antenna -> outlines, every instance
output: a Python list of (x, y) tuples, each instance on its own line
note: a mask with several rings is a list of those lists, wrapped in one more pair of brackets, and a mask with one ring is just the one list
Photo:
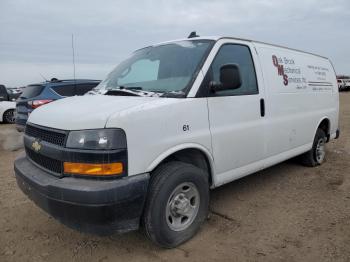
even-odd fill
[(72, 57), (73, 67), (73, 71), (74, 83), (76, 78), (75, 62), (75, 57), (74, 42), (74, 36), (72, 33), (72, 39), (71, 37), (72, 45)]
[(72, 54), (73, 70), (74, 87), (74, 91), (75, 95), (77, 93), (76, 82), (76, 76), (75, 61), (75, 57), (74, 42), (74, 36), (72, 33)]

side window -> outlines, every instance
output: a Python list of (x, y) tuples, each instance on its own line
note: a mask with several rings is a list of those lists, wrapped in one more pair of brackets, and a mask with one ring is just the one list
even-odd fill
[(258, 94), (258, 89), (256, 75), (252, 57), (250, 52), (249, 47), (243, 45), (233, 44), (226, 44), (221, 47), (214, 60), (211, 66), (212, 81), (220, 83), (220, 69), (222, 65), (229, 64), (238, 64), (240, 71), (242, 80), (242, 84), (240, 88), (231, 90), (225, 90), (216, 92), (214, 96), (222, 96), (243, 95), (247, 95)]
[(97, 84), (78, 84), (76, 87), (76, 95), (83, 95), (94, 88)]
[(75, 94), (75, 89), (74, 85), (58, 85), (60, 86), (55, 86), (51, 88), (58, 94), (62, 96), (74, 96)]

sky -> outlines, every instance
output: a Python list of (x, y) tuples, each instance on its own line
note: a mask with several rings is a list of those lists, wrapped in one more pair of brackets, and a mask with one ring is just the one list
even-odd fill
[(120, 62), (136, 49), (155, 43), (187, 37), (192, 30), (203, 36), (230, 36), (246, 38), (290, 47), (319, 54), (330, 58), (338, 74), (350, 74), (350, 0), (344, 0), (230, 0), (163, 0), (139, 0), (135, 1), (105, 0), (96, 1), (84, 0), (0, 0), (0, 83), (9, 86), (20, 86), (43, 81), (43, 77), (49, 79), (53, 77), (61, 79), (73, 79), (72, 46), (71, 38), (73, 33), (75, 50), (76, 78), (102, 79)]

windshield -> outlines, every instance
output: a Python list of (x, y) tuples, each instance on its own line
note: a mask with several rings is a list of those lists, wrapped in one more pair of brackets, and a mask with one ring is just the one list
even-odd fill
[(109, 90), (123, 89), (138, 90), (163, 93), (185, 93), (186, 89), (196, 75), (200, 66), (213, 42), (209, 40), (187, 40), (141, 49), (135, 52), (127, 59), (121, 63), (107, 76), (105, 80), (101, 82), (97, 88)]

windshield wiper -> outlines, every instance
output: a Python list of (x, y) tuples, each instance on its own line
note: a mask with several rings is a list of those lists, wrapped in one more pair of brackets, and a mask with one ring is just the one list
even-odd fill
[(154, 97), (163, 97), (176, 98), (183, 97), (186, 95), (185, 94), (182, 90), (176, 91), (153, 90), (143, 90), (143, 88), (138, 86), (127, 86), (129, 87), (122, 86), (118, 86), (114, 88), (106, 88), (106, 93), (105, 91), (104, 95), (127, 96), (133, 96)]
[(154, 97), (158, 97), (163, 93), (159, 92), (142, 90), (142, 87), (129, 87), (119, 86), (116, 88), (112, 88), (108, 89), (107, 87), (105, 95), (115, 95), (128, 96), (126, 95), (133, 96)]
[(127, 86), (129, 87), (123, 86), (118, 86), (117, 90), (118, 89), (123, 90), (121, 89), (132, 90), (143, 90), (143, 88), (139, 86)]
[(177, 98), (186, 96), (185, 95), (185, 92), (181, 91), (183, 90), (173, 91), (166, 91), (156, 90), (152, 90), (152, 92), (155, 92), (160, 94), (160, 97)]

